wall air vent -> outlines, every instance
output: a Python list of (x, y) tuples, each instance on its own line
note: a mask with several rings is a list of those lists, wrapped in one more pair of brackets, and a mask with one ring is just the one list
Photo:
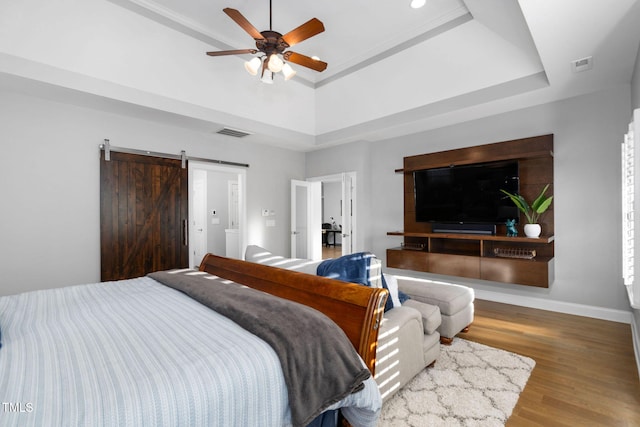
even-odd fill
[(216, 132), (218, 134), (230, 136), (238, 138), (244, 137), (250, 135), (250, 133), (243, 131), (235, 129), (225, 127)]
[(575, 73), (584, 71), (592, 69), (593, 65), (593, 60), (592, 56), (591, 56), (580, 59), (571, 62), (572, 71)]

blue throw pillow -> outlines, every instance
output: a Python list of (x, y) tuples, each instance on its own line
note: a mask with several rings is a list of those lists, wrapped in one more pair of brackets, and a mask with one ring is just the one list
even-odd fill
[(345, 255), (335, 259), (328, 259), (319, 264), (317, 268), (316, 275), (321, 276), (328, 277), (333, 279), (370, 286), (369, 268), (371, 259), (373, 255), (367, 252), (361, 252), (348, 255)]
[[(360, 252), (333, 259), (328, 259), (319, 264), (317, 268), (317, 275), (331, 278), (347, 282), (361, 284), (367, 286), (371, 286), (371, 282), (369, 274), (371, 259), (375, 256), (369, 252)], [(382, 274), (382, 287), (390, 292), (385, 304), (384, 313), (395, 307), (390, 293), (396, 291), (389, 288), (386, 282), (384, 274)], [(398, 300), (402, 303), (411, 297), (397, 289), (397, 293)]]

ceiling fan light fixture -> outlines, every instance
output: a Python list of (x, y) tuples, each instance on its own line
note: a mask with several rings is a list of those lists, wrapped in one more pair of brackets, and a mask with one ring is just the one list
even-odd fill
[(282, 71), (284, 78), (285, 81), (289, 80), (297, 74), (297, 73), (289, 64), (285, 63), (282, 68)]
[(284, 65), (284, 62), (279, 58), (277, 54), (273, 53), (269, 57), (267, 65), (268, 68), (271, 72), (276, 73), (281, 71)]
[(259, 57), (255, 57), (249, 61), (246, 61), (244, 64), (246, 71), (253, 76), (256, 76), (261, 65), (261, 61)]
[[(260, 79), (266, 83), (273, 83), (274, 73), (282, 72), (286, 65), (284, 61), (290, 62), (320, 72), (327, 68), (327, 63), (286, 49), (325, 31), (324, 25), (318, 18), (313, 18), (284, 34), (274, 31), (271, 26), (272, 4), (269, 0), (269, 30), (259, 31), (237, 10), (229, 7), (224, 8), (223, 12), (253, 38), (256, 48), (242, 49), (234, 49), (219, 51), (206, 52), (207, 55), (215, 57), (220, 56), (258, 53), (258, 57), (244, 63), (247, 72), (252, 75), (260, 75)], [(290, 79), (297, 73), (288, 65), (283, 73), (286, 81)]]
[(273, 74), (271, 71), (267, 70), (265, 70), (262, 75), (261, 79), (260, 80), (264, 83), (269, 84), (273, 84)]
[(265, 58), (263, 62), (261, 76), (260, 80), (264, 83), (269, 84), (273, 84), (273, 75), (274, 73), (268, 69), (268, 58)]
[(411, 0), (410, 6), (415, 9), (416, 9), (420, 8), (424, 6), (426, 2), (426, 0)]

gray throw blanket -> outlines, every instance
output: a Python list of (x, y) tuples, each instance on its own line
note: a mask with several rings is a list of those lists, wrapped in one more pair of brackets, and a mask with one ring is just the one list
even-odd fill
[(156, 272), (148, 275), (155, 280), (184, 293), (199, 302), (232, 320), (248, 331), (261, 338), (271, 346), (279, 357), (287, 386), (293, 426), (306, 426), (327, 407), (363, 387), (363, 381), (370, 376), (370, 372), (361, 361), (356, 351), (342, 330), (330, 319), (315, 309), (237, 284), (207, 279), (200, 275), (189, 275), (173, 272)]

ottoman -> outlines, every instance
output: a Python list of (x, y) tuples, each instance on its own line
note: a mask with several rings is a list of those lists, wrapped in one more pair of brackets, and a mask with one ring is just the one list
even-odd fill
[(441, 336), (441, 343), (446, 344), (450, 344), (457, 333), (467, 331), (474, 318), (474, 294), (473, 289), (465, 286), (459, 285), (401, 276), (396, 276), (398, 283), (398, 289), (407, 294), (413, 299), (425, 303), (439, 307), (442, 321), (438, 329), (437, 329)]

